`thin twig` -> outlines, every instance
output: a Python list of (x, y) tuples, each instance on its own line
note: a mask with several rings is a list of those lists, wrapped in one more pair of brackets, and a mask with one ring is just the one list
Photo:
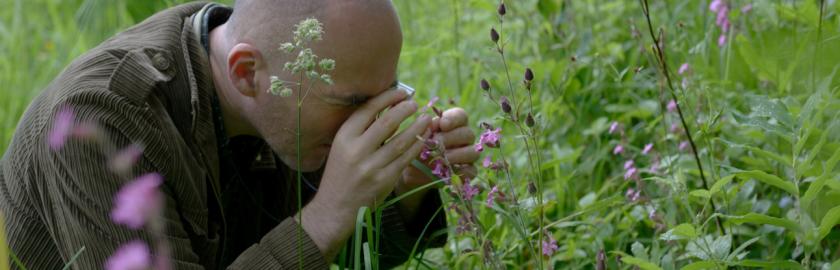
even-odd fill
[[(665, 53), (660, 43), (664, 34), (662, 30), (658, 39), (654, 33), (652, 23), (650, 17), (649, 6), (647, 0), (640, 0), (641, 6), (646, 19), (650, 35), (654, 43), (653, 47), (656, 53), (657, 59), (659, 62), (659, 68), (666, 80), (666, 84), (670, 90), (670, 94), (676, 105), (676, 109), (681, 123), (691, 147), (693, 156), (699, 171), (699, 173), (703, 186), (707, 190), (709, 190), (709, 186), (707, 182), (703, 168), (694, 139), (682, 111), (680, 103), (676, 95), (676, 91), (673, 85), (665, 58)], [(721, 234), (725, 233), (723, 229), (722, 222), (719, 216), (716, 216), (716, 224), (718, 229)], [(717, 209), (714, 202), (710, 197), (709, 201), (714, 213)]]

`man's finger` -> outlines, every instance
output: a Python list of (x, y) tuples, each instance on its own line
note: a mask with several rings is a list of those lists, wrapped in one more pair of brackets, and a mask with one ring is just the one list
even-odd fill
[(369, 100), (352, 114), (345, 122), (342, 127), (342, 132), (346, 132), (346, 134), (356, 136), (362, 134), (375, 119), (376, 115), (387, 107), (405, 99), (408, 95), (403, 91), (386, 91), (381, 94)]
[(432, 133), (428, 128), (431, 120), (429, 116), (422, 115), (418, 118), (410, 127), (403, 131), (388, 142), (373, 154), (372, 158), (383, 167), (387, 166), (389, 164), (395, 159), (413, 146), (416, 141), (418, 141), (417, 136), (424, 138), (428, 137)]
[(469, 165), (465, 165), (456, 167), (455, 171), (457, 171), (455, 173), (463, 179), (474, 179), (477, 174), (477, 170), (475, 166), (471, 164)]
[(479, 159), (479, 153), (475, 151), (475, 149), (471, 146), (464, 146), (456, 149), (446, 150), (445, 154), (450, 163), (455, 164), (471, 164), (475, 162)]
[(468, 126), (462, 126), (447, 132), (439, 133), (438, 135), (443, 137), (443, 142), (447, 149), (453, 148), (457, 148), (462, 146), (469, 145), (473, 144), (476, 138), (474, 133)]
[(414, 144), (406, 151), (396, 158), (393, 162), (383, 169), (385, 173), (396, 175), (399, 175), (410, 163), (413, 160), (419, 155), (424, 146), (425, 142), (420, 140), (415, 140)]
[[(417, 111), (417, 105), (415, 101), (411, 100), (408, 100), (401, 102), (383, 114), (370, 125), (363, 133), (360, 138), (364, 148), (375, 149), (379, 147), (382, 143), (393, 135), (399, 127), (401, 123)], [(428, 116), (422, 116), (418, 119), (425, 119), (427, 127), (430, 120)]]
[(441, 132), (447, 132), (461, 126), (466, 126), (468, 122), (468, 116), (466, 112), (461, 108), (454, 108), (446, 110), (442, 113), (442, 117), (439, 124)]

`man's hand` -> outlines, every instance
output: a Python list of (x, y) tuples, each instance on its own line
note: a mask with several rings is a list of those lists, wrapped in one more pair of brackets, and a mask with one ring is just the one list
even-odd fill
[[(431, 135), (430, 127), (433, 120), (428, 116), (419, 116), (413, 124), (399, 134), (392, 136), (403, 121), (417, 111), (417, 104), (412, 100), (405, 100), (406, 94), (402, 91), (386, 91), (366, 103), (354, 112), (341, 127), (335, 137), (318, 191), (313, 199), (303, 210), (300, 222), (304, 229), (319, 247), (327, 260), (331, 260), (352, 232), (355, 216), (359, 208), (363, 206), (371, 207), (382, 203), (401, 178), (401, 173), (422, 150), (423, 144), (417, 137), (427, 138)], [(377, 119), (377, 115), (390, 105), (395, 105)]]
[[(476, 169), (473, 164), (479, 157), (479, 153), (475, 151), (472, 145), (475, 139), (475, 133), (468, 127), (468, 117), (466, 112), (460, 108), (453, 108), (443, 112), (442, 117), (433, 119), (432, 128), (436, 132), (433, 138), (444, 146), (446, 157), (453, 166), (455, 171), (462, 179), (475, 177)], [(401, 194), (407, 192), (424, 185), (433, 180), (418, 169), (412, 166), (408, 166), (403, 171), (402, 181), (395, 187), (395, 194)], [(428, 189), (427, 190), (419, 191), (400, 201), (400, 210), (404, 218), (410, 222), (412, 222), (422, 200)], [(426, 164), (430, 169), (432, 164), (428, 163)]]

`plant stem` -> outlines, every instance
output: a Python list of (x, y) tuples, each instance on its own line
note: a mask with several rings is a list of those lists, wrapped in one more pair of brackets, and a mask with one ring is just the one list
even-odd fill
[[(658, 39), (654, 33), (650, 17), (648, 0), (640, 0), (647, 23), (650, 35), (653, 41), (656, 54), (659, 64), (659, 68), (666, 80), (666, 83), (670, 91), (672, 98), (675, 102), (678, 115), (681, 123), (691, 147), (693, 156), (701, 178), (703, 186), (706, 190), (709, 190), (709, 186), (707, 182), (702, 164), (698, 154), (697, 148), (691, 132), (683, 114), (680, 103), (676, 95), (676, 91), (673, 86), (665, 57), (665, 53), (660, 43), (662, 35)], [(716, 216), (716, 223), (718, 230), (721, 234), (725, 234), (720, 217)], [(713, 211), (716, 212), (717, 208), (713, 200), (710, 197), (709, 201)]]

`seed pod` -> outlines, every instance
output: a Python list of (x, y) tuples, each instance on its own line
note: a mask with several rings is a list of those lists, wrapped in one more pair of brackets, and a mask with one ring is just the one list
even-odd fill
[(537, 190), (537, 189), (533, 181), (529, 181), (527, 188), (528, 192), (532, 195), (536, 194)]
[(535, 121), (531, 113), (529, 112), (526, 117), (525, 122), (527, 127), (528, 126), (530, 128), (534, 126), (535, 125)]
[(507, 97), (503, 96), (502, 96), (500, 100), (501, 107), (503, 111), (504, 112), (509, 114), (512, 110), (511, 106)]
[(534, 76), (534, 75), (531, 69), (527, 67), (524, 76), (525, 80), (530, 82), (531, 81), (533, 80)]
[(499, 33), (494, 29), (496, 28), (491, 28), (490, 34), (491, 40), (495, 43), (497, 43), (498, 42), (500, 38)]
[(500, 16), (504, 16), (506, 13), (506, 8), (504, 3), (502, 1), (499, 6), (497, 11)]
[(489, 82), (484, 79), (481, 79), (480, 84), (480, 86), (483, 90), (488, 91), (490, 89), (490, 85)]

